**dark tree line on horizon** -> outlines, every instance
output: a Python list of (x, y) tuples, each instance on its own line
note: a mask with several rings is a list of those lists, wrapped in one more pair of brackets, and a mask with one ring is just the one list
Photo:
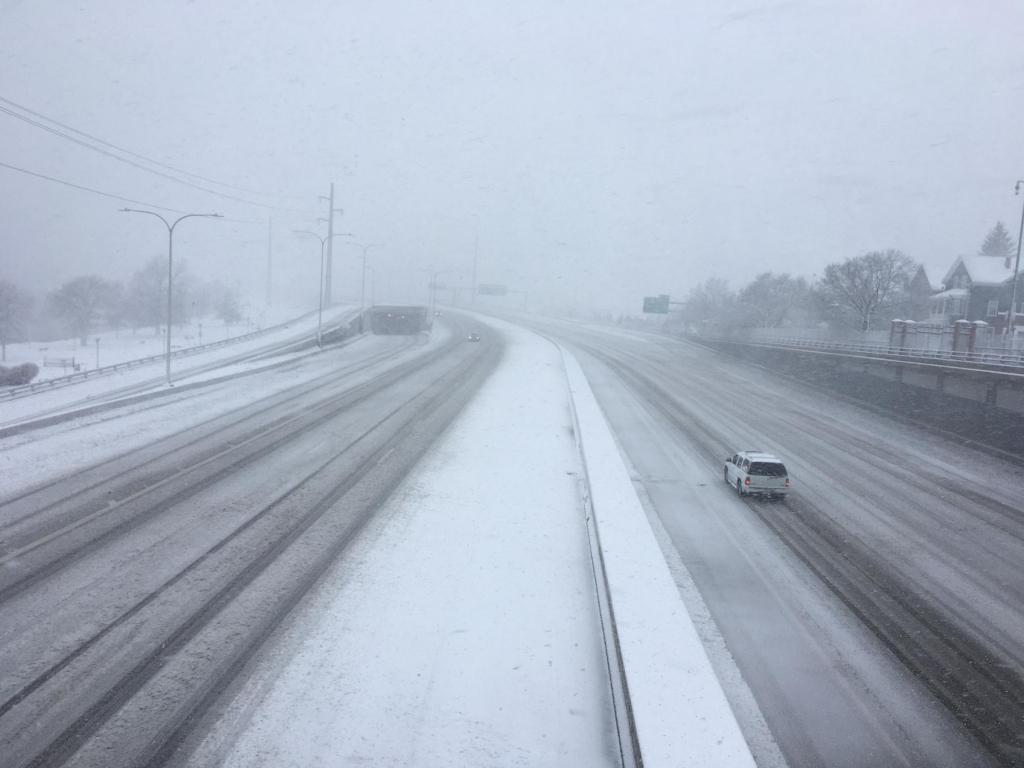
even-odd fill
[[(160, 334), (166, 321), (167, 297), (167, 267), (165, 258), (153, 257), (126, 282), (105, 279), (94, 274), (71, 278), (47, 294), (41, 303), (13, 282), (0, 277), (0, 359), (6, 359), (6, 345), (27, 339), (30, 322), (49, 319), (64, 338), (78, 338), (83, 344), (90, 334), (101, 331), (152, 328), (156, 336)], [(229, 326), (243, 320), (238, 292), (217, 281), (204, 281), (191, 275), (184, 260), (175, 263), (172, 297), (173, 324), (180, 326), (212, 314)]]
[[(779, 327), (784, 325), (810, 327), (825, 325), (835, 328), (848, 328), (863, 331), (884, 327), (894, 318), (911, 316), (927, 309), (930, 293), (915, 290), (912, 281), (920, 265), (900, 250), (892, 248), (863, 254), (826, 265), (820, 278), (810, 284), (805, 278), (767, 271), (759, 274), (749, 283), (737, 291), (730, 288), (726, 280), (714, 276), (691, 288), (680, 315), (672, 321), (694, 327), (710, 324), (720, 327)], [(1003, 259), (1008, 266), (1015, 256), (1017, 245), (1002, 222), (997, 222), (985, 237), (978, 255)]]

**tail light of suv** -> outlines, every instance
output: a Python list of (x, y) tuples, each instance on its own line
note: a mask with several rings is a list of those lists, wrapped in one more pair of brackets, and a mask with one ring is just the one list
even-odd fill
[(787, 478), (785, 482), (785, 487), (787, 487), (787, 489), (790, 485), (789, 479)]
[(750, 479), (749, 477), (745, 479), (745, 485), (750, 485)]

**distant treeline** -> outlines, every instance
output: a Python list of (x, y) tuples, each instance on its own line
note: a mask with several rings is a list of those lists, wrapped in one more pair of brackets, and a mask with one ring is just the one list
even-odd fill
[[(711, 327), (721, 330), (739, 327), (813, 327), (852, 328), (863, 331), (887, 327), (893, 318), (922, 320), (928, 317), (933, 292), (929, 283), (917, 277), (920, 265), (900, 250), (890, 249), (871, 252), (828, 264), (815, 282), (785, 274), (764, 271), (739, 290), (733, 290), (724, 278), (711, 278), (691, 288), (680, 313), (671, 314), (665, 324), (692, 330)], [(1015, 255), (1016, 244), (1001, 222), (997, 222), (981, 244), (978, 254), (1008, 261)]]
[[(16, 284), (0, 277), (0, 359), (6, 359), (6, 345), (27, 340), (49, 341), (58, 338), (78, 338), (84, 342), (90, 334), (98, 331), (152, 328), (155, 334), (159, 334), (166, 320), (167, 302), (167, 260), (162, 257), (153, 257), (126, 282), (105, 279), (96, 275), (85, 275), (69, 279), (42, 297), (33, 296)], [(238, 293), (217, 281), (204, 281), (190, 274), (184, 261), (177, 261), (175, 267), (172, 289), (172, 312), (174, 325), (183, 325), (212, 314), (229, 326), (242, 320), (242, 311)]]

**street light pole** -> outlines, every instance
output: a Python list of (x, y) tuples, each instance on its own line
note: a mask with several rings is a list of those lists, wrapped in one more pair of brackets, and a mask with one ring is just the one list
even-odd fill
[(318, 326), (316, 341), (318, 347), (322, 348), (322, 313), (324, 302), (324, 250), (325, 244), (335, 236), (349, 236), (349, 233), (333, 233), (323, 238), (314, 232), (306, 230), (293, 230), (295, 234), (306, 234), (311, 235), (321, 242), (320, 276), (319, 287)]
[(332, 304), (333, 264), (333, 251), (332, 247), (334, 234), (333, 227), (334, 212), (343, 213), (343, 209), (334, 207), (334, 183), (330, 183), (330, 197), (319, 196), (319, 199), (328, 203), (328, 217), (326, 220), (328, 227), (325, 279), (325, 284), (324, 289), (326, 294), (325, 302), (329, 308)]
[[(1021, 250), (1021, 239), (1024, 238), (1024, 205), (1022, 205), (1022, 211), (1021, 222), (1017, 245), (1011, 305), (1009, 312), (1009, 330), (1011, 341), (1013, 337), (1013, 330), (1015, 323), (1015, 314), (1016, 299), (1018, 288), (1018, 278)], [(1015, 195), (1019, 194), (1021, 186), (1024, 181), (1018, 180), (1015, 187)]]
[(171, 223), (160, 214), (151, 211), (123, 208), (120, 212), (133, 212), (156, 216), (164, 223), (168, 230), (169, 241), (168, 248), (168, 279), (167, 312), (166, 351), (166, 380), (169, 387), (171, 384), (171, 342), (172, 308), (173, 255), (173, 233), (176, 226), (184, 219), (194, 217), (222, 218), (221, 214), (185, 214)]
[(345, 244), (353, 245), (362, 249), (363, 254), (362, 259), (361, 285), (360, 300), (360, 333), (363, 333), (363, 322), (365, 298), (366, 270), (366, 255), (368, 250), (373, 247), (384, 247), (385, 244), (371, 244), (364, 246), (356, 242), (350, 242)]
[(436, 286), (438, 274), (456, 274), (462, 272), (462, 270), (456, 270), (452, 269), (435, 271), (423, 268), (417, 270), (431, 275), (431, 280), (430, 289), (431, 287), (429, 312), (431, 317), (434, 315), (436, 303)]

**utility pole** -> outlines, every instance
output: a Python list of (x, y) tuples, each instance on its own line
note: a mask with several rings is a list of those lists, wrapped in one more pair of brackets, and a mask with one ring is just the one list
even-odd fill
[[(317, 346), (322, 348), (322, 315), (324, 306), (325, 292), (324, 282), (325, 276), (325, 245), (330, 242), (330, 237), (321, 237), (314, 232), (306, 230), (294, 230), (294, 234), (306, 234), (314, 236), (321, 244), (320, 276), (319, 293), (318, 318), (318, 326), (316, 340)], [(350, 233), (337, 233), (333, 236), (350, 236)]]
[(269, 308), (272, 302), (272, 284), (271, 280), (272, 272), (272, 217), (268, 221), (267, 261), (266, 284), (266, 304)]
[(360, 247), (363, 253), (362, 264), (362, 270), (360, 298), (360, 325), (359, 332), (362, 333), (364, 325), (363, 317), (365, 300), (365, 279), (367, 267), (366, 260), (366, 254), (368, 250), (373, 247), (384, 247), (384, 244), (371, 244), (364, 246), (356, 242), (349, 242), (344, 244)]
[(333, 218), (335, 212), (343, 213), (343, 209), (335, 209), (334, 204), (334, 183), (330, 183), (330, 194), (327, 198), (320, 196), (320, 200), (327, 200), (329, 205), (329, 210), (327, 219), (328, 229), (328, 233), (327, 237), (324, 285), (324, 304), (329, 307), (331, 305), (333, 265), (333, 254), (332, 243), (334, 234), (333, 229)]
[(324, 303), (329, 307), (331, 304), (331, 291), (333, 271), (333, 225), (334, 203), (334, 183), (332, 182), (330, 187), (328, 225), (326, 267), (324, 291), (325, 291)]
[[(1015, 328), (1016, 303), (1018, 288), (1018, 279), (1020, 263), (1021, 247), (1021, 238), (1024, 237), (1024, 206), (1022, 206), (1022, 215), (1015, 262), (1011, 304), (1008, 315), (1009, 319), (1008, 328), (1009, 337), (1012, 345), (1014, 326)], [(1024, 181), (1018, 180), (1015, 189), (1015, 195), (1019, 194), (1021, 185)]]

